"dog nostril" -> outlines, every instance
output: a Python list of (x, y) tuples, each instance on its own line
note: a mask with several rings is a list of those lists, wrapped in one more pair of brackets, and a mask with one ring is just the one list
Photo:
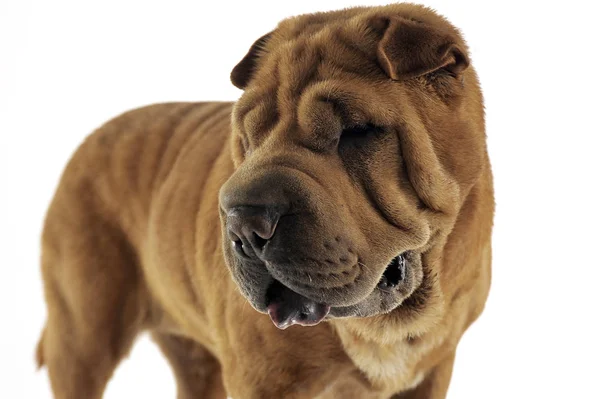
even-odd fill
[(241, 240), (243, 252), (250, 257), (261, 256), (266, 245), (273, 236), (281, 214), (277, 206), (237, 206), (227, 211), (227, 226), (229, 230), (229, 238), (233, 240)]
[(262, 250), (267, 243), (268, 241), (268, 239), (264, 239), (254, 232), (253, 233), (254, 242), (258, 248)]
[(244, 246), (242, 240), (238, 239), (232, 239), (231, 242), (233, 249), (234, 247), (235, 252), (244, 257), (248, 257), (248, 256), (244, 250)]

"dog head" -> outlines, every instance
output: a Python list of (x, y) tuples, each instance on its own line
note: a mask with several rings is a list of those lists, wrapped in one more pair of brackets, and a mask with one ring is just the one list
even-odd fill
[(470, 67), (467, 49), (459, 33), (446, 20), (424, 7), (403, 4), (376, 8), (354, 8), (341, 11), (300, 16), (283, 21), (274, 31), (258, 39), (231, 74), (232, 83), (245, 91), (235, 106), (232, 118), (232, 147), (236, 171), (221, 189), (219, 198), (226, 260), (238, 287), (255, 309), (269, 314), (276, 325), (282, 328), (292, 324), (313, 325), (328, 317), (372, 316), (396, 310), (420, 289), (430, 291), (437, 270), (424, 256), (443, 245), (468, 191), (481, 172), (485, 148), (482, 104), (476, 76)]

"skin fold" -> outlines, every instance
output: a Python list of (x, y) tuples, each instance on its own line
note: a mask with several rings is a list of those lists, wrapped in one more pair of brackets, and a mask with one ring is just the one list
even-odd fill
[(494, 207), (491, 171), (486, 148), (482, 95), (462, 37), (454, 27), (430, 9), (409, 3), (304, 15), (282, 21), (275, 30), (258, 39), (230, 75), (233, 84), (245, 91), (236, 103), (170, 103), (147, 106), (121, 114), (89, 135), (68, 163), (47, 214), (42, 240), (42, 268), (48, 317), (37, 351), (38, 364), (47, 366), (55, 398), (101, 398), (107, 381), (141, 332), (149, 332), (170, 363), (178, 383), (178, 398), (411, 398), (441, 399), (446, 396), (458, 343), (465, 330), (481, 314), (490, 286), (491, 234)]

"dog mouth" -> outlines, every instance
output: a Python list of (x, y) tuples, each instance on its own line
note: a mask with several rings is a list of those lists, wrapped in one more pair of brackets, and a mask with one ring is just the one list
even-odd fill
[[(277, 280), (274, 279), (267, 290), (266, 297), (266, 307), (268, 315), (275, 326), (281, 329), (285, 329), (293, 325), (310, 326), (317, 325), (329, 315), (332, 308), (329, 304), (319, 302), (300, 294), (289, 288)], [(383, 295), (387, 294), (391, 294), (398, 289), (406, 278), (407, 270), (407, 263), (405, 254), (400, 254), (391, 261), (386, 268), (376, 286), (375, 290), (379, 290)]]
[(404, 254), (400, 254), (393, 259), (388, 265), (385, 270), (379, 282), (378, 283), (377, 288), (385, 292), (391, 292), (395, 289), (405, 280), (406, 276), (406, 258)]

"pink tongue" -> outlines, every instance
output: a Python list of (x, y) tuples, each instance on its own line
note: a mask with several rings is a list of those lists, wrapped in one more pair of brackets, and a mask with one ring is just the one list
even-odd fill
[(323, 320), (330, 311), (330, 306), (325, 304), (318, 303), (291, 290), (276, 281), (276, 292), (268, 305), (267, 309), (270, 317), (275, 326), (281, 329), (285, 329), (290, 326), (296, 324), (304, 326), (312, 326), (317, 324)]

